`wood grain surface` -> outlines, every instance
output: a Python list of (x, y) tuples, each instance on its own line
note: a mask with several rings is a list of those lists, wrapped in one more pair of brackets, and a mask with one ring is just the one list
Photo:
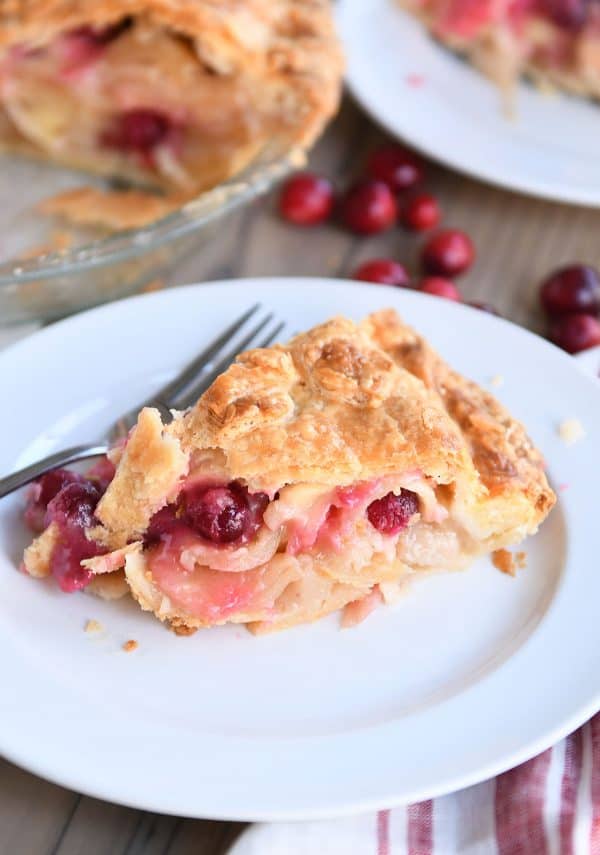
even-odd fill
[[(600, 264), (600, 211), (552, 204), (497, 190), (432, 164), (427, 185), (441, 198), (445, 224), (467, 229), (478, 249), (478, 260), (471, 273), (460, 282), (466, 300), (490, 301), (506, 317), (540, 332), (544, 327), (536, 306), (537, 285), (541, 277), (554, 267), (574, 260)], [(41, 780), (0, 759), (0, 855), (222, 855), (244, 827), (231, 823), (183, 820), (120, 807), (77, 794)], [(395, 257), (416, 271), (420, 240), (399, 230), (375, 238), (357, 239), (334, 226), (308, 231), (295, 229), (278, 221), (273, 198), (260, 200), (222, 223), (214, 243), (183, 263), (174, 274), (173, 283), (256, 275), (310, 275), (349, 276), (361, 260), (381, 256)], [(381, 133), (349, 100), (311, 158), (313, 167), (333, 178), (340, 188), (360, 172), (366, 153), (383, 138)], [(168, 770), (157, 770), (169, 787)]]

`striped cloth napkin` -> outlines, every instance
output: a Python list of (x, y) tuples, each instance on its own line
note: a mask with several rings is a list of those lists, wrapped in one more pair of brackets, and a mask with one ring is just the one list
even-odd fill
[(493, 779), (456, 793), (405, 807), (347, 819), (320, 822), (260, 824), (250, 827), (230, 850), (230, 855), (600, 855), (600, 717), (599, 713), (589, 722), (555, 746), (529, 761)]

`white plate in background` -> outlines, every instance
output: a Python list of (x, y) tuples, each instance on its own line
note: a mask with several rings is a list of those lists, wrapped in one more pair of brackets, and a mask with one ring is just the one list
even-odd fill
[(499, 186), (554, 200), (593, 206), (600, 205), (600, 161), (597, 144), (600, 128), (600, 105), (559, 92), (549, 95), (524, 82), (517, 87), (515, 116), (509, 120), (503, 111), (500, 90), (470, 65), (430, 38), (422, 24), (400, 8), (397, 0), (339, 0), (337, 7), (338, 24), (348, 59), (348, 82), (353, 93), (365, 109), (388, 131), (433, 158), (455, 169)]

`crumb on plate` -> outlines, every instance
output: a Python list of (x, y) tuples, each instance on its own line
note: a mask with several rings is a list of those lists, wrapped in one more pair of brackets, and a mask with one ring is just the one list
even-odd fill
[(88, 634), (92, 634), (100, 632), (103, 630), (103, 625), (98, 621), (94, 619), (90, 619), (85, 622), (84, 631)]
[(126, 652), (132, 652), (137, 649), (139, 645), (136, 640), (131, 639), (122, 644), (122, 649)]
[(563, 421), (558, 428), (558, 433), (560, 437), (567, 446), (571, 446), (585, 437), (586, 435), (585, 429), (579, 420), (575, 418), (571, 418)]
[(515, 577), (517, 568), (520, 566), (519, 561), (515, 559), (512, 553), (505, 549), (499, 549), (492, 553), (492, 563), (497, 569), (506, 574)]

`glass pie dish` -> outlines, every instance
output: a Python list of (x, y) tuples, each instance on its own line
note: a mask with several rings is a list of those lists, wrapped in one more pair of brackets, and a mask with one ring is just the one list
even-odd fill
[(174, 212), (144, 227), (103, 235), (90, 229), (64, 230), (53, 221), (36, 212), (36, 205), (44, 198), (82, 184), (81, 174), (15, 157), (3, 157), (0, 180), (0, 325), (6, 325), (59, 318), (80, 310), (136, 293), (165, 276), (189, 251), (197, 252), (210, 237), (218, 220), (235, 209), (269, 190), (275, 183), (304, 162), (304, 152), (295, 148), (286, 151), (270, 146), (261, 151), (243, 172), (192, 199)]

